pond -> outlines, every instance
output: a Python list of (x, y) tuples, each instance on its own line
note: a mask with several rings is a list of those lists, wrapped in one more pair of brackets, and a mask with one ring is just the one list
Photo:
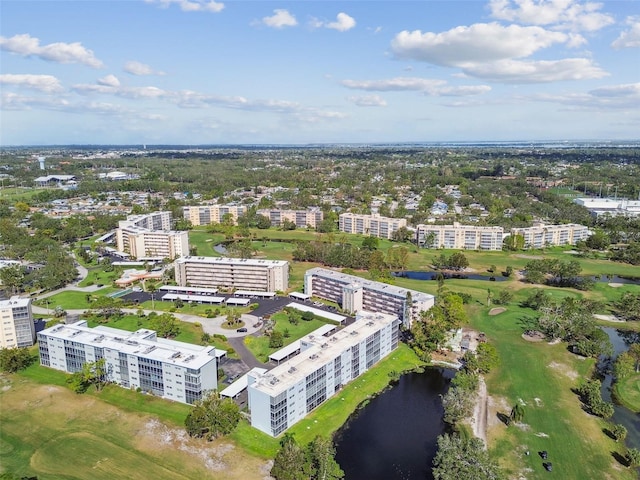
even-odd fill
[(419, 480), (432, 479), (431, 465), (437, 449), (436, 440), (445, 430), (441, 397), (448, 389), (455, 372), (451, 370), (436, 368), (429, 368), (423, 373), (410, 373), (402, 376), (396, 384), (373, 399), (350, 419), (335, 436), (336, 448), (336, 459), (345, 473), (345, 478), (349, 480)]
[(504, 281), (509, 278), (501, 275), (490, 276), (488, 275), (475, 274), (460, 272), (461, 273), (449, 272), (423, 271), (407, 271), (405, 272), (393, 272), (393, 276), (419, 280), (436, 280), (438, 274), (442, 274), (445, 279), (464, 279), (473, 280), (496, 281)]
[(213, 247), (213, 250), (222, 255), (226, 255), (228, 254), (228, 250), (226, 248), (224, 244), (218, 244)]
[[(625, 426), (628, 432), (626, 440), (627, 447), (640, 448), (640, 415), (620, 405), (614, 404), (614, 414), (610, 421), (615, 424), (621, 424)], [(637, 333), (618, 330), (614, 328), (602, 328), (608, 335), (614, 347), (614, 353), (612, 361), (620, 354), (628, 350), (631, 341), (637, 340), (637, 338), (632, 339), (631, 337), (639, 335)], [(613, 378), (611, 373), (611, 369), (606, 367), (601, 361), (599, 365), (599, 370), (606, 372), (602, 381), (602, 387), (601, 391), (603, 399), (608, 402), (612, 402), (611, 389)]]

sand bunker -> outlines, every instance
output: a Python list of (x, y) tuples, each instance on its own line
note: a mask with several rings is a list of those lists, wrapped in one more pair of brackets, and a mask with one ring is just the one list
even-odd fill
[(489, 312), (489, 315), (493, 316), (497, 315), (506, 311), (506, 308), (502, 307), (494, 307), (496, 308), (492, 308)]

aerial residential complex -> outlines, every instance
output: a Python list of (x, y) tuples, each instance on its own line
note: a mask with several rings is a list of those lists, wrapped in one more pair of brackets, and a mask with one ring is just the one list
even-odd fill
[[(421, 312), (429, 309), (434, 305), (435, 297), (428, 294), (362, 278), (323, 268), (312, 268), (305, 273), (304, 286), (306, 294), (332, 301), (340, 305), (345, 312), (354, 313), (361, 310), (396, 315), (405, 326), (409, 328), (413, 321), (419, 318)], [(411, 303), (408, 302), (409, 296)]]
[(524, 237), (524, 244), (525, 248), (540, 248), (552, 246), (575, 245), (578, 241), (585, 240), (589, 237), (590, 233), (588, 227), (577, 224), (547, 225), (541, 223), (536, 224), (532, 227), (520, 228), (514, 228), (510, 231), (512, 235), (520, 235)]
[(214, 205), (188, 206), (183, 207), (183, 212), (184, 218), (190, 221), (192, 225), (196, 226), (203, 225), (208, 225), (214, 223), (220, 223), (224, 220), (224, 216), (228, 214), (233, 220), (233, 224), (237, 223), (238, 217), (242, 216), (246, 213), (247, 207), (243, 205), (224, 205), (212, 204)]
[(150, 257), (155, 258), (167, 258), (172, 259), (189, 254), (188, 232), (171, 230), (172, 219), (170, 211), (162, 211), (143, 215), (129, 216), (125, 221), (120, 221), (116, 233), (116, 242), (118, 251), (127, 253), (133, 257), (138, 258)]
[(0, 320), (2, 324), (0, 328), (0, 348), (28, 347), (34, 345), (35, 335), (35, 330), (31, 306), (31, 299), (14, 296), (7, 300), (0, 301)]
[(268, 292), (284, 291), (288, 290), (289, 272), (289, 263), (285, 261), (274, 260), (187, 256), (178, 259), (175, 264), (175, 277), (177, 284), (184, 287), (188, 286), (212, 288), (232, 288), (255, 291)]
[(301, 352), (296, 356), (265, 373), (250, 373), (249, 378), (248, 394), (252, 426), (272, 436), (277, 436), (302, 419), (315, 408), (338, 392), (341, 387), (365, 372), (395, 349), (398, 345), (398, 318), (394, 315), (366, 312), (362, 311), (357, 314), (355, 322), (329, 337), (306, 338), (301, 343)]
[(37, 337), (38, 341), (41, 365), (70, 373), (80, 371), (85, 363), (105, 359), (106, 380), (128, 388), (137, 388), (171, 400), (191, 404), (200, 399), (205, 392), (217, 388), (217, 368), (216, 351), (214, 347), (206, 347), (159, 338), (155, 331), (143, 329), (133, 332), (102, 326), (88, 328), (86, 320), (69, 325), (57, 325), (39, 332)]
[(371, 215), (348, 213), (344, 213), (339, 215), (339, 230), (346, 233), (359, 234), (388, 239), (392, 239), (393, 234), (399, 229), (407, 226), (407, 220), (403, 218), (395, 218), (383, 217), (377, 214)]
[(478, 226), (462, 225), (455, 221), (452, 225), (441, 225), (419, 224), (416, 228), (416, 242), (418, 246), (428, 248), (464, 249), (483, 250), (502, 250), (504, 232), (502, 227), (490, 226)]
[(323, 220), (323, 213), (321, 209), (316, 207), (305, 210), (289, 210), (265, 209), (257, 210), (257, 214), (266, 216), (270, 219), (272, 226), (280, 226), (286, 220), (295, 224), (297, 228), (305, 228), (308, 226), (315, 229)]

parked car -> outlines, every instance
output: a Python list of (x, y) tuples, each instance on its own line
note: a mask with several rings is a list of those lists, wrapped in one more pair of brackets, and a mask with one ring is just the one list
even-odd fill
[(238, 328), (237, 331), (237, 332), (242, 333), (247, 332), (247, 328), (243, 327), (242, 328)]

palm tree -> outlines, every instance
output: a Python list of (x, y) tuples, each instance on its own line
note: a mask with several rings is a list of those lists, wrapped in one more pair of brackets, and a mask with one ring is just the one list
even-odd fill
[(523, 405), (519, 403), (517, 403), (512, 409), (510, 415), (510, 419), (516, 422), (520, 422), (523, 420), (525, 412)]

